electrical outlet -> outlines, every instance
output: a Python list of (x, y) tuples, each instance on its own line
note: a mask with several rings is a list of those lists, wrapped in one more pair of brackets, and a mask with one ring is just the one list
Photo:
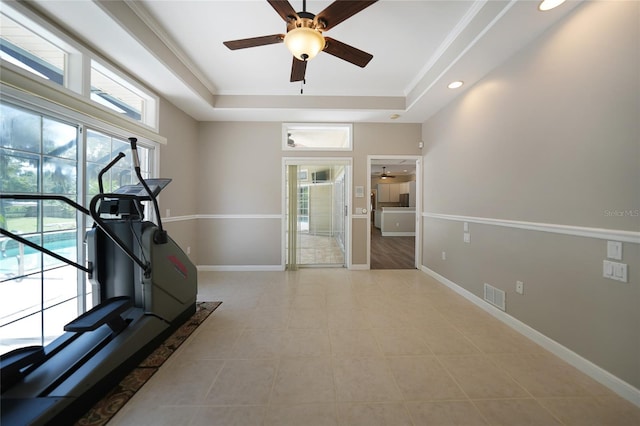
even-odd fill
[(520, 294), (522, 295), (524, 291), (524, 283), (521, 281), (517, 281), (516, 284), (516, 293)]
[(186, 254), (189, 255), (191, 252), (191, 248), (189, 245), (186, 250)]
[(446, 260), (446, 252), (444, 251), (442, 251), (442, 255), (440, 256), (442, 256), (442, 260)]
[(465, 243), (470, 243), (470, 233), (466, 232), (467, 233), (464, 233), (463, 239)]
[(170, 217), (170, 209), (166, 209), (166, 213), (165, 217)]

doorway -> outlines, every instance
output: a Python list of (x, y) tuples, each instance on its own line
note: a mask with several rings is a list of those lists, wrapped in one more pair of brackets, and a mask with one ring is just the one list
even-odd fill
[(349, 223), (348, 219), (349, 181), (351, 166), (351, 159), (306, 159), (290, 158), (284, 160), (285, 188), (284, 204), (286, 213), (284, 231), (284, 249), (285, 269), (294, 270), (303, 267), (344, 267), (348, 264), (349, 242)]
[(375, 156), (368, 156), (368, 169), (370, 202), (369, 206), (371, 213), (369, 217), (368, 257), (370, 269), (415, 269), (419, 267), (421, 240), (420, 226), (421, 204), (421, 156)]

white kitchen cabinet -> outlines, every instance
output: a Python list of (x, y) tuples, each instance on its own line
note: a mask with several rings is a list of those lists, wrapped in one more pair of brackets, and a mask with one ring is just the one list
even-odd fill
[(401, 188), (402, 184), (389, 184), (389, 201), (392, 202), (399, 202), (399, 195), (401, 192)]
[(377, 184), (377, 198), (378, 202), (399, 202), (399, 194), (409, 191), (403, 191), (403, 184)]
[(377, 187), (377, 201), (380, 202), (389, 202), (390, 200), (390, 191), (389, 184), (378, 184)]

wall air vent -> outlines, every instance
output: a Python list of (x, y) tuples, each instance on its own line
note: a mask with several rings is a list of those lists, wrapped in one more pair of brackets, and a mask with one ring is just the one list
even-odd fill
[(484, 283), (484, 300), (496, 307), (504, 311), (505, 311), (505, 292), (501, 290), (486, 283)]

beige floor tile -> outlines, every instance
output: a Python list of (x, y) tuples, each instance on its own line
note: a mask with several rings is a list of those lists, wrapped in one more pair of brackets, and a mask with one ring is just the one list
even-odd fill
[(347, 310), (356, 309), (360, 307), (360, 301), (352, 291), (349, 290), (344, 292), (333, 291), (328, 292), (326, 298), (326, 304), (327, 308), (332, 309), (343, 309)]
[(427, 325), (422, 330), (421, 337), (425, 340), (428, 347), (434, 354), (447, 355), (452, 355), (477, 354), (481, 352), (468, 338), (451, 326), (437, 326)]
[(454, 356), (438, 356), (441, 361), (463, 390), (471, 399), (482, 398), (503, 398), (524, 397), (529, 396), (520, 385), (519, 385), (501, 369), (497, 367), (488, 359), (482, 355), (466, 355), (462, 356), (456, 355)]
[(288, 328), (293, 329), (328, 329), (328, 316), (326, 308), (311, 308), (301, 309), (291, 308), (289, 317)]
[(401, 400), (401, 395), (396, 385), (388, 365), (384, 358), (334, 358), (334, 372), (337, 400), (340, 402), (372, 402), (395, 401)]
[[(232, 357), (235, 343), (243, 330), (234, 328), (229, 329), (225, 328), (213, 328), (211, 329), (201, 330), (195, 338), (187, 340), (180, 348), (180, 356), (196, 359), (228, 359)], [(171, 359), (167, 361), (170, 363)]]
[(175, 405), (196, 404), (204, 402), (207, 392), (225, 364), (223, 360), (205, 360), (180, 357), (172, 360), (170, 364), (165, 363), (134, 396), (138, 404), (144, 405), (148, 407), (156, 407), (162, 405)]
[(248, 319), (252, 313), (252, 309), (241, 309), (231, 308), (228, 304), (224, 303), (216, 309), (216, 315), (209, 316), (198, 328), (193, 334), (214, 329), (224, 329), (228, 330), (235, 329), (244, 329), (247, 325)]
[(242, 359), (253, 358), (278, 358), (283, 352), (283, 347), (286, 341), (288, 334), (286, 330), (256, 329), (245, 329), (237, 339), (233, 351), (233, 357)]
[(615, 397), (611, 398), (604, 398), (589, 397), (585, 398), (569, 398), (541, 399), (538, 401), (559, 419), (567, 426), (637, 426), (640, 422), (640, 408), (636, 407), (620, 398)]
[(352, 357), (383, 356), (378, 343), (372, 331), (367, 329), (332, 329), (329, 331), (331, 343), (331, 351), (334, 356)]
[(481, 426), (489, 424), (484, 419), (481, 414), (470, 401), (444, 401), (440, 402), (432, 402), (406, 403), (415, 426)]
[(327, 304), (326, 303), (326, 298), (324, 294), (317, 295), (309, 294), (296, 294), (293, 300), (291, 307), (295, 309), (325, 309)]
[(196, 408), (190, 408), (194, 411), (193, 418), (189, 426), (262, 426), (267, 406), (201, 406)]
[(287, 328), (289, 320), (290, 310), (286, 307), (270, 306), (268, 307), (262, 307), (252, 310), (247, 321), (247, 327), (257, 329), (283, 329)]
[(341, 308), (336, 309), (332, 308), (328, 308), (328, 327), (332, 329), (367, 329), (371, 328), (371, 324), (369, 323), (367, 314), (364, 310), (357, 308), (351, 309)]
[(210, 405), (259, 405), (267, 403), (272, 388), (277, 366), (277, 360), (227, 360), (214, 382), (205, 399), (205, 404)]
[(331, 347), (328, 329), (291, 329), (287, 331), (281, 350), (281, 355), (287, 357), (300, 357), (329, 356), (331, 353)]
[(194, 410), (192, 406), (156, 406), (152, 408), (142, 405), (134, 405), (124, 408), (109, 422), (109, 426), (189, 426), (194, 415)]
[(374, 329), (374, 334), (384, 355), (388, 356), (407, 355), (423, 355), (432, 354), (425, 341), (422, 337), (423, 333), (417, 329), (394, 328), (392, 329)]
[(495, 400), (478, 400), (473, 402), (491, 425), (502, 426), (550, 426), (562, 424), (534, 399), (499, 399)]
[(338, 404), (338, 418), (340, 426), (413, 426), (407, 410), (402, 403), (371, 403), (369, 404)]
[(507, 353), (543, 353), (544, 349), (529, 339), (518, 333), (506, 325), (500, 324), (498, 325), (492, 325), (484, 327), (480, 327), (472, 331), (467, 332), (466, 335), (481, 351), (488, 354)]
[(504, 369), (522, 386), (535, 397), (570, 397), (608, 395), (612, 392), (553, 355), (540, 353), (542, 354), (501, 354), (492, 356), (494, 363)]
[(199, 300), (221, 300), (224, 304), (209, 317), (117, 415), (108, 425), (264, 425), (268, 426), (349, 425), (494, 425), (547, 424), (614, 426), (640, 425), (640, 410), (538, 346), (420, 271), (359, 271), (313, 268), (290, 272), (199, 272)]
[(405, 401), (421, 401), (455, 399), (464, 399), (465, 395), (446, 370), (440, 364), (436, 358), (432, 356), (412, 357), (393, 357), (387, 358), (396, 381)]
[(280, 363), (270, 399), (271, 404), (290, 404), (335, 402), (335, 392), (331, 359), (327, 358), (283, 358)]
[(270, 405), (265, 419), (264, 426), (338, 426), (335, 404), (312, 404), (290, 405)]

